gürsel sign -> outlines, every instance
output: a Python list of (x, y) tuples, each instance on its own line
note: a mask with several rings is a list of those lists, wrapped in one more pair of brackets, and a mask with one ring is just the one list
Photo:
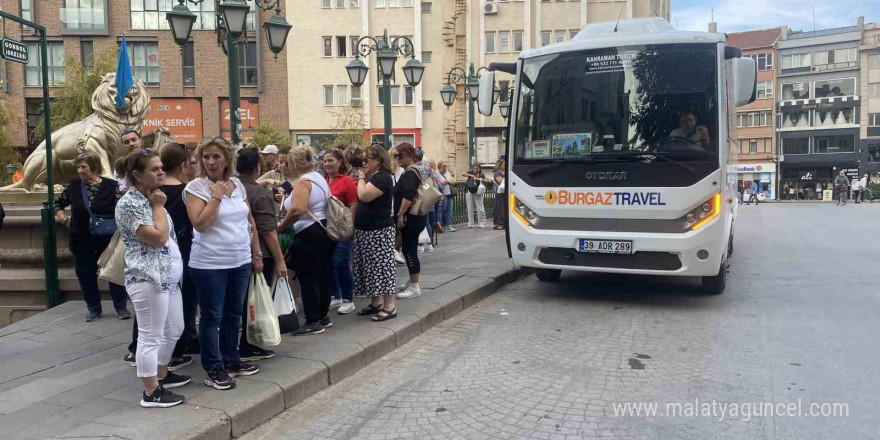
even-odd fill
[(27, 45), (18, 41), (7, 38), (2, 38), (0, 41), (0, 46), (2, 46), (2, 50), (0, 50), (0, 56), (5, 59), (11, 61), (26, 64), (29, 60), (29, 51)]

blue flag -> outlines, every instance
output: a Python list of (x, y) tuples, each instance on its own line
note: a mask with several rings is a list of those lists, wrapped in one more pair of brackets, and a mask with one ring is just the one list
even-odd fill
[(117, 108), (121, 109), (124, 107), (125, 97), (127, 93), (134, 84), (134, 79), (132, 73), (128, 54), (126, 37), (124, 35), (119, 47), (119, 51), (115, 81), (115, 85), (117, 89), (116, 104)]

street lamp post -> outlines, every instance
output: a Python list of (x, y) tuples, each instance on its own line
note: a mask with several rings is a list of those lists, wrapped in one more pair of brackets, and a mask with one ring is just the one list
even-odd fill
[[(471, 63), (467, 73), (462, 67), (455, 66), (447, 72), (447, 85), (442, 88), (440, 92), (442, 101), (448, 108), (454, 103), (457, 93), (456, 88), (451, 84), (457, 84), (464, 81), (465, 97), (468, 103), (468, 166), (472, 165), (474, 161), (475, 114), (474, 103), (477, 99), (479, 94), (479, 79), (483, 70), (488, 71), (487, 67), (481, 67), (475, 71), (474, 63)], [(496, 102), (500, 94), (500, 90), (496, 88), (492, 90), (493, 96), (493, 102)]]
[[(236, 43), (246, 43), (246, 34), (247, 16), (251, 8), (245, 0), (183, 0), (177, 0), (178, 4), (165, 14), (175, 42), (182, 47), (189, 42), (192, 29), (197, 17), (186, 7), (186, 2), (197, 5), (205, 1), (215, 1), (216, 32), (219, 44), (227, 55), (227, 64), (229, 88), (229, 108), (230, 132), (232, 143), (237, 147), (241, 146), (239, 57)], [(281, 14), (281, 0), (252, 0), (257, 8), (267, 11), (274, 8), (275, 14), (263, 24), (270, 50), (277, 56), (284, 48), (287, 36), (292, 27)]]
[(505, 92), (504, 100), (499, 103), (499, 109), (502, 117), (505, 119), (509, 118), (510, 113), (511, 109), (511, 105), (512, 95), (514, 90), (513, 87), (509, 87)]
[[(377, 63), (382, 74), (383, 80), (382, 97), (384, 113), (384, 140), (383, 145), (386, 150), (391, 149), (392, 124), (390, 79), (394, 71), (394, 67), (397, 57), (410, 57), (410, 59), (402, 69), (407, 81), (412, 87), (416, 87), (421, 81), (425, 68), (419, 60), (415, 58), (415, 52), (413, 43), (409, 38), (401, 36), (390, 42), (386, 28), (381, 39), (377, 40), (369, 36), (365, 36), (359, 39), (356, 46), (355, 57), (346, 67), (352, 86), (361, 87), (365, 81), (369, 68), (360, 58), (369, 56), (373, 52), (377, 52)], [(404, 41), (404, 46), (400, 47), (399, 40)]]

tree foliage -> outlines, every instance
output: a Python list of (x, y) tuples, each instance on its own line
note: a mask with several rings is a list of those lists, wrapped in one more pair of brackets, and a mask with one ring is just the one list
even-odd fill
[(321, 150), (341, 145), (350, 146), (368, 146), (369, 144), (364, 135), (366, 128), (363, 111), (356, 107), (347, 107), (338, 112), (331, 112), (335, 118), (335, 122), (332, 129), (336, 132), (334, 138), (317, 147)]
[(10, 123), (13, 118), (12, 113), (5, 104), (0, 103), (0, 181), (7, 181), (11, 182), (11, 177), (6, 168), (7, 164), (19, 165), (20, 161), (20, 157), (13, 146), (9, 134)]
[[(71, 57), (66, 57), (64, 72), (66, 81), (53, 89), (53, 100), (50, 105), (52, 129), (55, 130), (72, 123), (83, 120), (94, 112), (91, 105), (91, 96), (100, 84), (103, 76), (116, 71), (117, 46), (110, 46), (98, 53), (94, 60), (94, 67), (89, 70), (79, 61)], [(34, 131), (32, 141), (36, 144), (45, 139), (45, 126), (42, 118)]]
[(256, 145), (261, 150), (268, 145), (274, 145), (278, 147), (280, 153), (285, 154), (288, 152), (291, 146), (291, 141), (289, 135), (283, 133), (281, 129), (273, 124), (269, 123), (261, 123), (250, 138), (250, 143)]

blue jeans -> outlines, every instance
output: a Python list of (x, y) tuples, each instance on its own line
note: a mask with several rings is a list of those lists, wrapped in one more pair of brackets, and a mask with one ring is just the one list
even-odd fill
[(330, 289), (331, 295), (337, 299), (347, 300), (352, 301), (353, 278), (350, 264), (351, 258), (352, 242), (339, 241), (336, 245), (332, 258), (332, 268), (330, 282)]
[[(92, 250), (79, 250), (71, 252), (73, 253), (75, 271), (79, 282), (80, 288), (87, 306), (87, 310), (91, 313), (102, 313), (101, 294), (98, 285), (98, 280), (97, 276), (98, 270), (97, 262), (100, 256), (101, 252)], [(125, 287), (113, 283), (109, 283), (110, 294), (116, 310), (121, 310), (126, 309), (128, 295)]]
[(452, 221), (454, 204), (454, 195), (447, 195), (441, 204), (440, 219), (440, 223), (444, 228), (452, 225)]
[(252, 266), (248, 263), (237, 268), (221, 269), (200, 269), (190, 268), (190, 272), (197, 289), (200, 310), (199, 333), (199, 340), (202, 368), (207, 371), (223, 368), (224, 365), (238, 361), (239, 326), (241, 322), (242, 305), (246, 297)]

